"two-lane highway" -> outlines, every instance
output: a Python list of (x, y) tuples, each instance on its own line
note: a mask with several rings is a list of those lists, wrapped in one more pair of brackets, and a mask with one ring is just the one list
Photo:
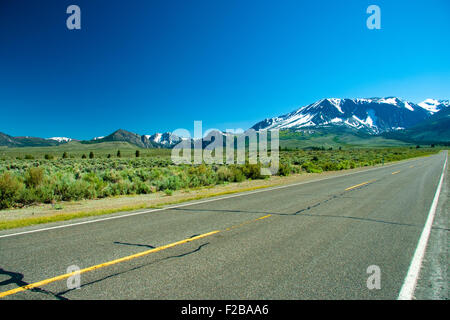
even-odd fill
[[(433, 156), (406, 161), (349, 174), (287, 186), (278, 187), (200, 201), (132, 215), (122, 214), (109, 218), (91, 219), (82, 223), (73, 222), (6, 231), (0, 233), (0, 297), (7, 299), (396, 299), (404, 283), (433, 202), (447, 156), (445, 151)], [(73, 264), (82, 268), (80, 289), (67, 289), (67, 268)], [(368, 266), (378, 266), (381, 272), (381, 288), (369, 290), (367, 286)], [(31, 284), (28, 288), (19, 288)]]

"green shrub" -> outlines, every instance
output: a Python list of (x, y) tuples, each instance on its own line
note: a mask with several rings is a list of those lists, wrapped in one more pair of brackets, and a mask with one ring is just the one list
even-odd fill
[(0, 209), (12, 207), (16, 202), (20, 193), (24, 186), (15, 176), (8, 172), (6, 172), (0, 175)]
[(323, 171), (334, 171), (339, 170), (339, 166), (338, 163), (329, 161), (319, 164)]
[(225, 166), (221, 166), (217, 171), (218, 180), (221, 182), (233, 182), (234, 180), (233, 170), (230, 168)]
[(265, 177), (261, 175), (261, 164), (246, 164), (242, 167), (242, 171), (245, 177), (249, 179), (262, 179)]
[(43, 168), (39, 167), (32, 167), (27, 170), (24, 176), (24, 180), (27, 187), (31, 188), (35, 188), (37, 187), (43, 182), (44, 178), (44, 172)]
[(23, 188), (20, 192), (19, 196), (17, 201), (23, 204), (29, 205), (30, 204), (37, 203), (41, 202), (39, 195), (37, 195), (37, 190), (32, 188)]
[(151, 188), (153, 187), (146, 183), (141, 181), (137, 181), (136, 183), (135, 181), (135, 185), (136, 193), (139, 194), (149, 194), (154, 192), (154, 189)]
[(281, 163), (279, 164), (278, 175), (283, 176), (287, 176), (292, 172), (292, 168), (290, 164), (285, 164)]
[(234, 182), (241, 182), (245, 180), (246, 178), (243, 172), (240, 168), (236, 167), (233, 167), (232, 171), (233, 171)]
[[(35, 193), (36, 199), (37, 202), (48, 203), (55, 199), (54, 188), (52, 184), (48, 183), (45, 183), (41, 185), (40, 184), (39, 188), (35, 189)], [(34, 190), (32, 189), (27, 189), (30, 190)]]
[(102, 195), (103, 191), (103, 190), (106, 186), (106, 184), (103, 180), (103, 179), (98, 176), (95, 172), (91, 172), (87, 174), (85, 174), (82, 178), (82, 180), (86, 181), (89, 185), (91, 187), (95, 190), (97, 195)]
[(308, 172), (309, 173), (319, 173), (323, 172), (322, 168), (315, 164), (311, 162), (307, 162), (302, 165), (302, 168)]

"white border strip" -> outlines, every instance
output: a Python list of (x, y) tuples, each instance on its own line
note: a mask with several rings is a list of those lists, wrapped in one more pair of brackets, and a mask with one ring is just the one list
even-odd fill
[(421, 160), (421, 158), (415, 158), (404, 162), (396, 163), (359, 171), (353, 172), (346, 174), (333, 176), (324, 178), (285, 185), (265, 188), (253, 191), (233, 194), (228, 196), (193, 202), (189, 202), (177, 205), (161, 208), (135, 212), (126, 214), (120, 214), (115, 216), (90, 220), (76, 223), (65, 224), (52, 227), (43, 228), (20, 232), (2, 235), (0, 235), (0, 239), (20, 235), (57, 229), (80, 225), (98, 222), (127, 217), (160, 211), (167, 210), (199, 204), (216, 201), (237, 197), (249, 195), (257, 193), (264, 192), (306, 184), (342, 177), (348, 176), (360, 173), (364, 173), (375, 170), (382, 169), (397, 165), (401, 165), (409, 162)]
[(422, 263), (425, 253), (434, 218), (436, 211), (440, 193), (442, 187), (443, 179), (445, 175), (445, 171), (447, 163), (448, 155), (447, 154), (438, 186), (425, 224), (408, 271), (407, 275), (404, 280), (402, 287), (398, 296), (398, 300), (412, 300), (417, 282), (419, 277)]

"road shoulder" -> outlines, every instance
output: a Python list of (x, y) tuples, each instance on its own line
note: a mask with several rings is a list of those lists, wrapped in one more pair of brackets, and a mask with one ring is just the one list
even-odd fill
[(449, 228), (448, 219), (450, 211), (449, 192), (449, 177), (448, 175), (450, 166), (447, 167), (441, 192), (433, 225), (419, 278), (413, 298), (420, 300), (449, 300), (448, 285), (449, 281), (448, 276), (448, 257), (449, 245), (448, 236)]

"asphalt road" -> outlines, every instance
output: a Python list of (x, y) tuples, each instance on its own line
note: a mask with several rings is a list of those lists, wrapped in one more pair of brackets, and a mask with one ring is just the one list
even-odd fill
[[(81, 274), (81, 288), (68, 290), (66, 279), (51, 282), (33, 289), (7, 295), (3, 299), (396, 299), (404, 281), (436, 192), (446, 157), (446, 152), (434, 156), (406, 161), (357, 173), (290, 186), (206, 200), (174, 208), (133, 215), (119, 214), (110, 219), (74, 225), (74, 221), (51, 225), (64, 227), (29, 233), (20, 233), (49, 227), (41, 226), (0, 232), (0, 293), (65, 274), (69, 266), (76, 265), (82, 269), (108, 262), (112, 263)], [(207, 233), (213, 231), (219, 232), (121, 262), (114, 260)], [(380, 289), (367, 289), (367, 267), (377, 265), (380, 271)]]

